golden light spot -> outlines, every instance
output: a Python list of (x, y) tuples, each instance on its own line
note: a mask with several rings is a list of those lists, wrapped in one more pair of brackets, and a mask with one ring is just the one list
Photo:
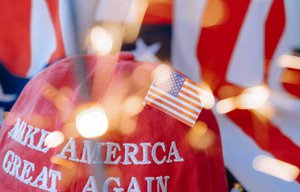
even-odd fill
[(213, 108), (213, 107), (215, 104), (215, 99), (212, 91), (210, 87), (207, 82), (206, 84), (205, 82), (201, 84), (201, 90), (200, 94), (201, 100), (203, 103), (205, 109), (209, 109)]
[(65, 137), (66, 138), (73, 137), (75, 138), (80, 137), (80, 136), (76, 129), (75, 118), (76, 117), (71, 117), (73, 118), (67, 119), (69, 120), (65, 122), (62, 127), (62, 131)]
[(224, 114), (229, 112), (235, 109), (236, 108), (235, 103), (235, 99), (233, 98), (228, 98), (226, 99), (221, 100), (217, 103), (216, 108), (217, 112), (221, 114)]
[(243, 92), (243, 93), (236, 98), (236, 105), (237, 105), (239, 109), (258, 109), (264, 106), (266, 103), (270, 95), (270, 91), (264, 86), (257, 86), (255, 87), (249, 88), (244, 91)]
[(83, 110), (77, 115), (76, 120), (76, 127), (80, 135), (87, 138), (92, 138), (100, 136), (104, 134), (105, 134), (108, 129), (108, 119), (105, 110), (102, 108), (98, 107), (94, 106), (96, 107), (91, 107)]
[(72, 90), (70, 87), (65, 87), (67, 86), (63, 87), (60, 89), (60, 91), (63, 95), (67, 97), (71, 97), (73, 91)]
[(285, 70), (281, 77), (281, 79), (280, 79), (282, 83), (286, 83), (298, 85), (300, 84), (300, 71), (295, 71), (288, 69), (286, 70)]
[(105, 55), (109, 54), (112, 50), (113, 46), (113, 36), (107, 31), (102, 27), (98, 26), (97, 26), (93, 28), (91, 32), (91, 43), (92, 47), (96, 52), (97, 54), (101, 55)]
[(259, 155), (253, 160), (252, 165), (255, 170), (262, 172), (266, 174), (271, 175), (278, 178), (288, 182), (292, 182), (293, 181), (298, 177), (299, 173), (299, 168), (293, 165), (277, 159), (263, 155)]
[(105, 173), (106, 177), (122, 177), (124, 176), (122, 172), (117, 166), (112, 166), (114, 167), (106, 167), (105, 169)]
[(235, 94), (236, 90), (236, 87), (227, 85), (223, 86), (218, 90), (219, 99), (220, 98), (228, 98), (233, 96), (237, 94)]
[(213, 145), (214, 139), (214, 134), (208, 129), (206, 124), (203, 122), (197, 121), (193, 127), (192, 127), (188, 133), (187, 137), (190, 144), (193, 148), (201, 150), (208, 148)]
[[(255, 114), (259, 115), (268, 119), (265, 120), (268, 120), (272, 118), (276, 113), (276, 109), (272, 104), (271, 102), (266, 102), (261, 108), (254, 110)], [(262, 118), (261, 120), (263, 120)]]
[(64, 111), (66, 108), (66, 106), (70, 106), (70, 104), (69, 100), (65, 95), (61, 94), (57, 94), (54, 100), (54, 103), (57, 108), (58, 109), (62, 111)]
[(137, 37), (139, 33), (146, 10), (148, 6), (148, 0), (132, 0), (130, 5), (129, 10), (126, 16), (125, 24), (125, 28), (124, 41), (128, 43), (131, 43), (136, 40)]
[(141, 65), (137, 67), (134, 71), (131, 76), (132, 76), (134, 83), (137, 84), (138, 87), (143, 87), (149, 83), (150, 83), (151, 79), (149, 78), (151, 78), (151, 74), (152, 66), (146, 65)]
[(75, 165), (74, 164), (73, 162), (66, 160), (62, 158), (56, 156), (52, 156), (50, 159), (51, 163), (61, 166), (68, 169), (73, 169)]
[(123, 102), (122, 110), (123, 114), (123, 115), (128, 116), (134, 116), (141, 112), (143, 109), (144, 108), (143, 103), (144, 100), (140, 97), (136, 96), (131, 96)]
[(204, 15), (202, 21), (202, 26), (205, 27), (209, 27), (223, 23), (228, 17), (228, 13), (226, 5), (224, 1), (218, 0), (208, 0), (207, 3)]
[(51, 132), (45, 139), (45, 143), (44, 143), (47, 147), (52, 148), (59, 146), (64, 140), (64, 134), (62, 132), (58, 131), (53, 131), (55, 132)]
[[(171, 67), (165, 64), (162, 64), (158, 66), (153, 70), (151, 77), (152, 81), (156, 78), (158, 74), (163, 73), (171, 73), (172, 71)], [(167, 75), (165, 76), (161, 78), (160, 78), (159, 82), (163, 83), (164, 82), (168, 80), (170, 78)]]
[(48, 87), (44, 90), (43, 95), (45, 97), (50, 100), (54, 98), (52, 97), (55, 97), (57, 93), (57, 90), (53, 87), (49, 85), (50, 86), (46, 86)]
[(136, 119), (130, 118), (126, 118), (122, 119), (122, 120), (120, 124), (121, 126), (120, 125), (120, 130), (123, 134), (127, 135), (133, 133), (136, 129), (136, 123), (137, 125)]
[(281, 67), (283, 67), (295, 69), (300, 69), (300, 57), (291, 55), (282, 55), (279, 59), (279, 63)]

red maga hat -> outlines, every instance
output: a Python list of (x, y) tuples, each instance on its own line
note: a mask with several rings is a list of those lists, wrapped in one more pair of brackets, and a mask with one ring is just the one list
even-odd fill
[[(0, 134), (0, 191), (105, 191), (156, 192), (160, 191), (177, 192), (181, 191), (196, 192), (219, 192), (227, 191), (227, 187), (221, 147), (220, 136), (217, 123), (211, 111), (203, 109), (192, 127), (172, 114), (143, 101), (153, 80), (152, 76), (159, 64), (135, 62), (133, 56), (127, 53), (123, 53), (115, 57), (77, 56), (64, 59), (49, 67), (33, 78), (26, 86), (4, 122)], [(80, 81), (76, 81), (76, 70), (74, 66), (76, 62), (80, 65), (84, 65), (86, 70), (86, 77)], [(100, 123), (94, 130), (93, 123)], [(176, 74), (178, 78), (184, 77)], [(87, 93), (82, 92), (87, 89)]]

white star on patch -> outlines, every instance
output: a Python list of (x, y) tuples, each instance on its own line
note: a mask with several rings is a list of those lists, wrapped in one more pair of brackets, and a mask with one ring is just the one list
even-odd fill
[(155, 55), (161, 47), (161, 43), (158, 43), (158, 42), (151, 45), (147, 46), (143, 40), (139, 38), (136, 42), (136, 49), (132, 51), (131, 51), (137, 61), (155, 62), (158, 62), (159, 60)]
[(14, 94), (5, 94), (3, 90), (1, 83), (0, 86), (0, 101), (3, 102), (11, 102), (15, 100), (16, 99), (16, 95)]

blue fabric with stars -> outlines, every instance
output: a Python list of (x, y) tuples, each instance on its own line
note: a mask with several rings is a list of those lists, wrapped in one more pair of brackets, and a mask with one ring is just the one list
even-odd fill
[(29, 80), (29, 79), (19, 77), (15, 76), (12, 74), (0, 63), (0, 111), (2, 110), (9, 111), (13, 105), (17, 98), (17, 97), (20, 93), (25, 85)]
[[(166, 92), (175, 97), (177, 97), (185, 81), (185, 78), (181, 75), (177, 73), (173, 72), (174, 73), (162, 72), (160, 73), (159, 73), (154, 83), (154, 86)], [(165, 79), (167, 80), (164, 80)]]

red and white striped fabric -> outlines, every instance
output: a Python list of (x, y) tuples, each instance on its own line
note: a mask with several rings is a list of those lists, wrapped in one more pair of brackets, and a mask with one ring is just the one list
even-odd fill
[[(55, 0), (53, 1), (27, 0), (21, 2), (17, 0), (8, 1), (0, 0), (1, 7), (0, 18), (0, 24), (1, 28), (0, 33), (0, 59), (2, 64), (12, 73), (17, 76), (30, 78), (36, 74), (47, 65), (66, 56), (75, 54), (74, 49), (73, 32), (72, 32), (69, 1), (61, 1)], [(79, 15), (80, 35), (89, 28), (90, 24), (94, 20), (89, 18), (93, 16), (93, 8), (98, 1), (95, 0), (88, 3), (80, 0), (75, 3), (81, 9), (77, 12)]]
[[(289, 25), (287, 3), (283, 0), (252, 0), (238, 1), (234, 0), (218, 1), (201, 0), (184, 2), (175, 0), (174, 29), (172, 59), (175, 67), (189, 76), (196, 81), (202, 80), (209, 83), (218, 100), (226, 98), (221, 93), (221, 89), (227, 86), (239, 91), (246, 88), (264, 84), (271, 88), (271, 95), (269, 100), (275, 108), (276, 114), (270, 119), (259, 119), (249, 110), (234, 110), (224, 115), (215, 113), (220, 124), (221, 130), (225, 163), (227, 167), (248, 191), (300, 191), (299, 176), (292, 182), (287, 182), (257, 171), (252, 166), (253, 160), (260, 155), (267, 155), (296, 166), (300, 167), (299, 145), (300, 141), (300, 133), (297, 129), (300, 113), (300, 100), (291, 96), (280, 81), (284, 68), (279, 67), (278, 59), (281, 55), (290, 51), (292, 47), (288, 39), (288, 29)], [(218, 13), (223, 14), (218, 18)]]

